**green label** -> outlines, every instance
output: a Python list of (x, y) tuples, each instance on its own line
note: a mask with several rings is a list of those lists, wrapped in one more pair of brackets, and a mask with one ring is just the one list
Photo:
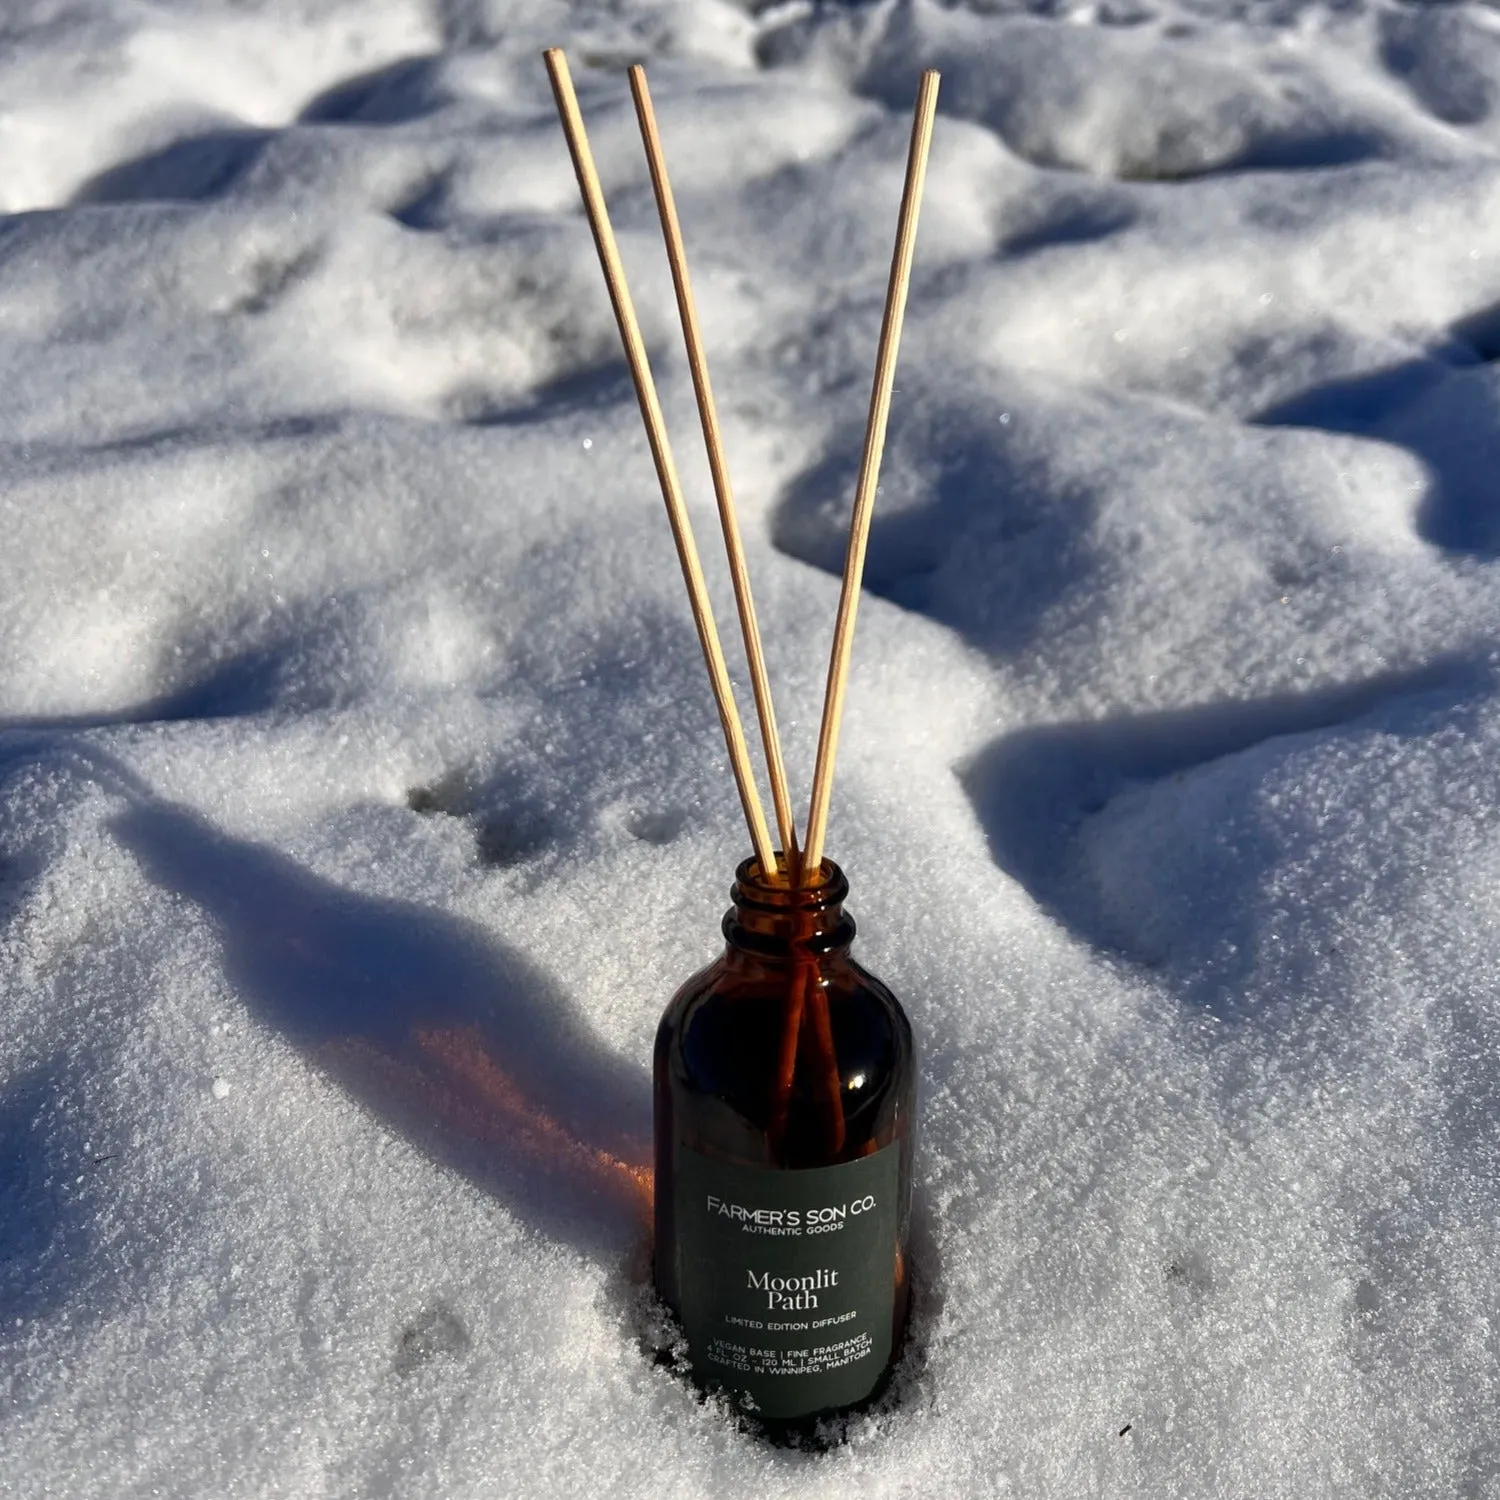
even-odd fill
[(680, 1147), (675, 1177), (682, 1322), (694, 1367), (707, 1382), (723, 1384), (747, 1413), (774, 1418), (798, 1417), (854, 1403), (871, 1393), (891, 1354), (899, 1180), (899, 1146), (893, 1145), (853, 1162), (814, 1170), (778, 1170), (727, 1164)]

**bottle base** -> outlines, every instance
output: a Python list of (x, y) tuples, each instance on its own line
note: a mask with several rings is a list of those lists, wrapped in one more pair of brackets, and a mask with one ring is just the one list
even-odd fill
[(926, 1359), (918, 1299), (914, 1302), (889, 1364), (867, 1396), (844, 1407), (792, 1418), (767, 1418), (741, 1409), (720, 1382), (700, 1380), (693, 1367), (679, 1322), (653, 1288), (642, 1288), (643, 1298), (649, 1302), (649, 1310), (638, 1324), (642, 1352), (651, 1362), (680, 1382), (700, 1405), (713, 1404), (738, 1433), (776, 1448), (826, 1453), (844, 1445), (855, 1431), (869, 1421), (884, 1422), (908, 1404), (915, 1404)]

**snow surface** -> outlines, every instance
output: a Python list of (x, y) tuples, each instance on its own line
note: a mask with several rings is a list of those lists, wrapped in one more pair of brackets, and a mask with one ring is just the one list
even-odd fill
[[(1500, 1494), (1500, 674), (1500, 11), (1380, 0), (1074, 0), (738, 5), (722, 0), (6, 0), (0, 42), (0, 1488), (9, 1496), (1492, 1496)], [(801, 803), (918, 68), (946, 74), (829, 841), (851, 877), (863, 958), (905, 998), (923, 1047), (916, 1332), (893, 1394), (829, 1452), (770, 1448), (653, 1362), (645, 1219), (649, 1041), (669, 992), (713, 953), (732, 866), (747, 850), (651, 469), (538, 54), (568, 46), (727, 626), (732, 617), (625, 66), (647, 59), (690, 251)]]

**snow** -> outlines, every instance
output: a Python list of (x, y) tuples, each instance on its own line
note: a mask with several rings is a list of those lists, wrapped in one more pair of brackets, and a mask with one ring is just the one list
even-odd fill
[[(1500, 1003), (1500, 509), (1500, 14), (1485, 5), (1359, 0), (880, 0), (867, 4), (361, 0), (11, 0), (0, 25), (0, 1463), (9, 1496), (1335, 1496), (1500, 1494)], [(567, 46), (729, 640), (733, 615), (625, 66), (646, 59), (685, 229), (799, 805), (803, 804), (918, 69), (941, 66), (944, 85), (828, 842), (850, 876), (862, 958), (904, 998), (923, 1048), (914, 1337), (891, 1395), (826, 1451), (769, 1447), (654, 1363), (646, 1224), (650, 1038), (670, 991), (713, 953), (733, 865), (748, 851), (658, 494), (539, 55)]]

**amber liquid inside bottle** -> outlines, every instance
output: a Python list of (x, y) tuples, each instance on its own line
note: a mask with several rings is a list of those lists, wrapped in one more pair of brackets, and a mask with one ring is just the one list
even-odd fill
[(907, 1252), (915, 1094), (915, 1058), (910, 1025), (895, 996), (850, 956), (855, 924), (843, 908), (848, 882), (835, 864), (825, 860), (816, 881), (794, 889), (784, 876), (767, 880), (753, 859), (740, 865), (723, 925), (726, 951), (678, 990), (661, 1019), (655, 1049), (655, 1275), (658, 1292), (682, 1321), (695, 1377), (774, 1429), (857, 1406), (879, 1390), (901, 1346), (909, 1305)]

